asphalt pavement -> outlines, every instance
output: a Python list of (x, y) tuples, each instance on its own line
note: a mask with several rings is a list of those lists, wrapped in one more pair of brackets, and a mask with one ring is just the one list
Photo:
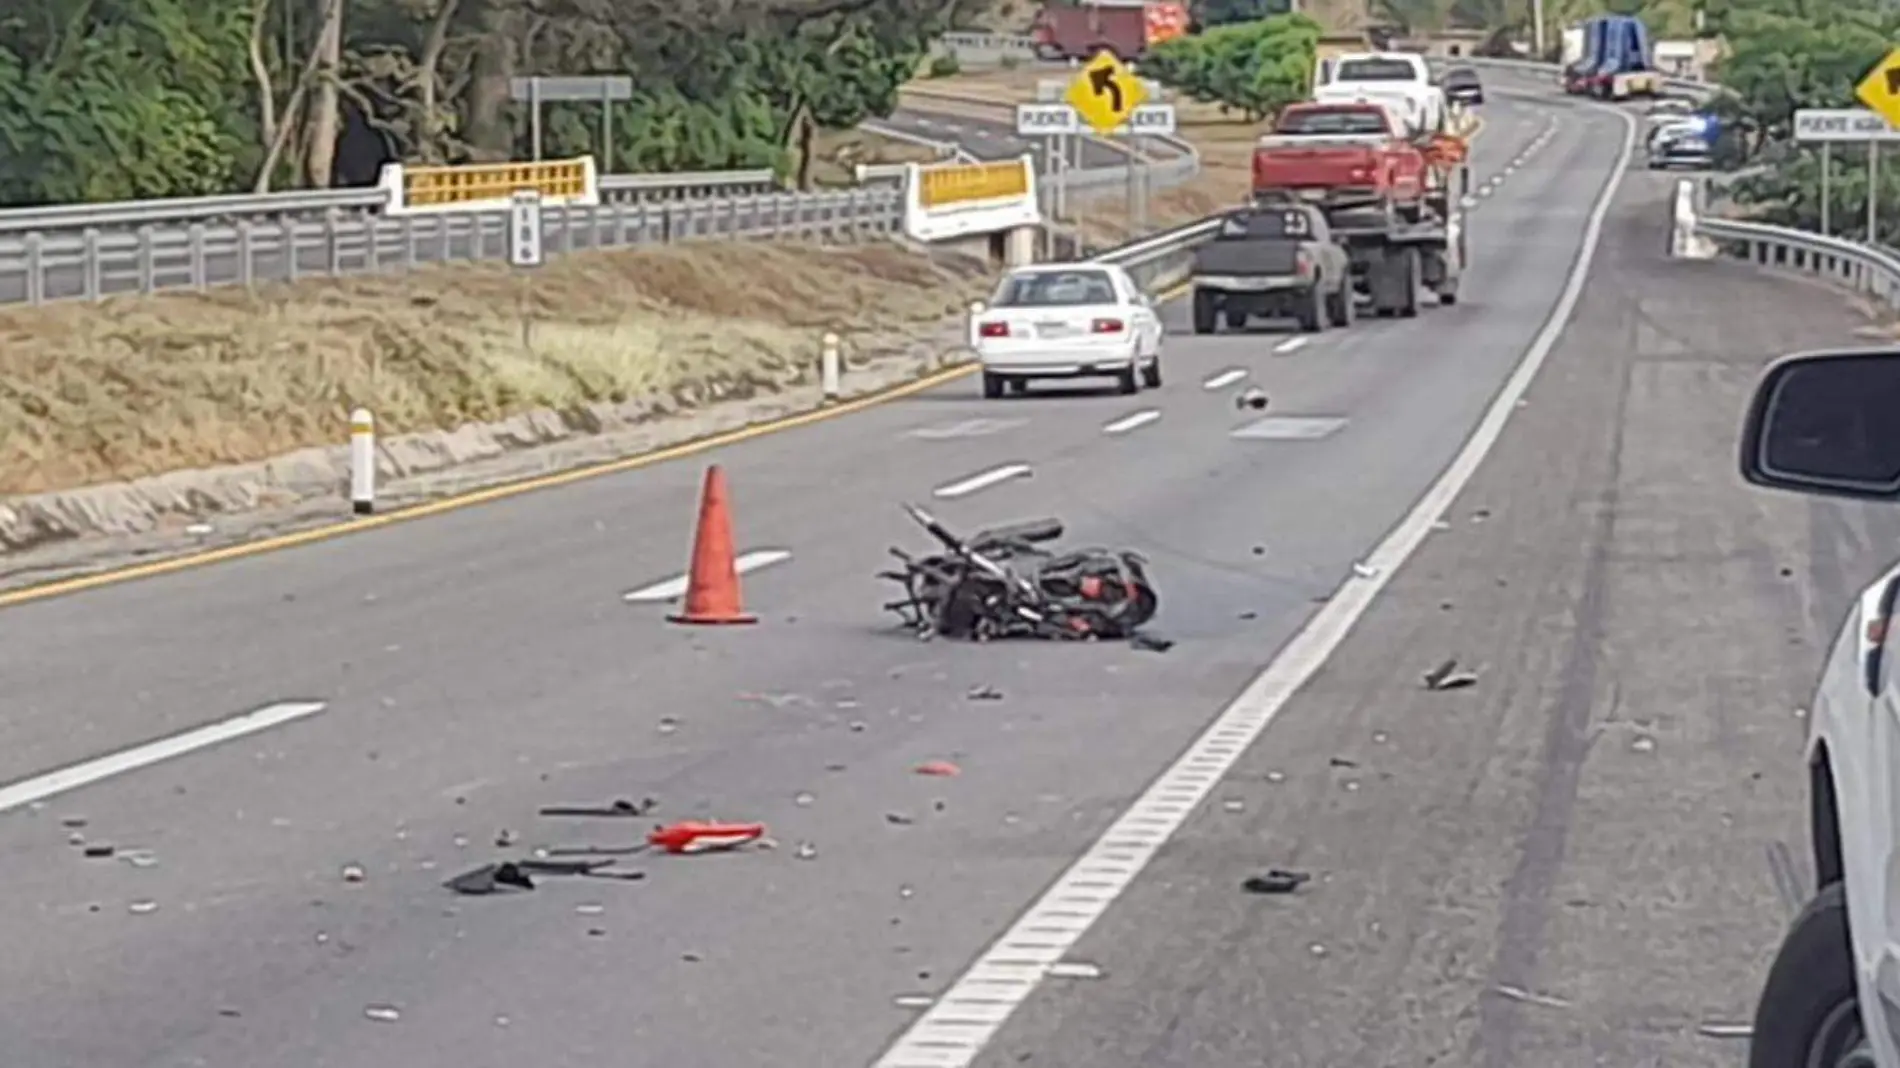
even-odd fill
[[(1134, 396), (1050, 389), (985, 403), (971, 381), (717, 451), (733, 492), (738, 549), (766, 563), (744, 576), (755, 627), (686, 629), (623, 594), (675, 578), (685, 565), (704, 458), (673, 462), (299, 548), (0, 611), (0, 784), (275, 705), (283, 722), (0, 814), (10, 907), (0, 918), (0, 1064), (309, 1067), (599, 1061), (684, 1068), (866, 1065), (1058, 875), (1252, 678), (1441, 472), (1557, 303), (1623, 130), (1606, 114), (1500, 101), (1475, 149), (1472, 275), (1459, 305), (1308, 338), (1272, 329), (1197, 339), (1171, 304), (1163, 390)], [(1463, 1063), (1480, 1033), (1488, 1063), (1581, 1063), (1556, 1040), (1640, 1039), (1679, 1022), (1651, 1003), (1741, 1014), (1735, 995), (1776, 935), (1760, 839), (1795, 836), (1794, 663), (1813, 670), (1799, 585), (1763, 567), (1822, 571), (1799, 506), (1742, 495), (1727, 470), (1742, 381), (1764, 354), (1840, 322), (1838, 297), (1725, 265), (1663, 266), (1662, 184), (1635, 175), (1564, 347), (1446, 531), (1229, 782), (1246, 804), (1202, 814), (1080, 947), (1107, 979), (1040, 990), (996, 1041), (995, 1063), (1138, 1065)], [(879, 614), (885, 546), (926, 547), (896, 504), (922, 500), (960, 528), (1054, 512), (1078, 541), (1130, 545), (1152, 556), (1171, 648), (918, 643)], [(542, 847), (632, 843), (656, 820), (716, 817), (768, 821), (779, 848), (727, 856), (633, 858), (644, 882), (551, 879), (517, 897), (456, 898), (438, 884), (454, 872)], [(1321, 882), (1284, 902), (1242, 897), (1237, 878), (1267, 864), (1319, 869)], [(1419, 699), (1412, 675), (1448, 653), (1485, 668), (1477, 689)], [(540, 805), (656, 799), (650, 819), (545, 819)], [(1584, 792), (1544, 768), (1576, 769), (1575, 726), (1603, 721)], [(1492, 981), (1564, 993), (1570, 1008), (1493, 1006)], [(1235, 392), (1256, 383), (1274, 397), (1268, 414), (1236, 409)], [(1357, 759), (1363, 788), (1348, 793), (1331, 756)], [(912, 772), (933, 758), (961, 766), (953, 779)], [(89, 859), (83, 843), (151, 852)]]

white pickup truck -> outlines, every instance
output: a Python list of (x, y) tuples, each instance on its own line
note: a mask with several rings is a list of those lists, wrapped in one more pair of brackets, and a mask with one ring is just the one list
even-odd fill
[(1403, 119), (1409, 134), (1416, 138), (1444, 131), (1447, 110), (1444, 90), (1435, 84), (1422, 54), (1392, 52), (1343, 53), (1319, 64), (1312, 99), (1322, 103), (1379, 103), (1387, 105)]

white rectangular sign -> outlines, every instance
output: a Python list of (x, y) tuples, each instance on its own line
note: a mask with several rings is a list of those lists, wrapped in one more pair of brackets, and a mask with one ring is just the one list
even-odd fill
[(1130, 116), (1129, 122), (1113, 131), (1116, 135), (1137, 136), (1172, 136), (1177, 130), (1176, 112), (1174, 106), (1169, 104), (1145, 104), (1136, 108)]
[[(1064, 101), (1072, 83), (1072, 79), (1042, 79), (1038, 81), (1036, 97), (1038, 102), (1049, 103)], [(1168, 93), (1166, 87), (1153, 79), (1139, 78), (1148, 100), (1157, 103), (1166, 100)]]
[(1799, 142), (1859, 142), (1900, 140), (1900, 133), (1880, 115), (1868, 109), (1797, 109), (1794, 118), (1795, 139)]
[(541, 194), (534, 190), (521, 190), (512, 194), (509, 247), (510, 263), (516, 267), (539, 267), (543, 261), (542, 217)]
[(1068, 135), (1078, 134), (1081, 128), (1079, 117), (1072, 107), (1066, 104), (1016, 104), (1016, 123), (1018, 136), (1026, 137)]

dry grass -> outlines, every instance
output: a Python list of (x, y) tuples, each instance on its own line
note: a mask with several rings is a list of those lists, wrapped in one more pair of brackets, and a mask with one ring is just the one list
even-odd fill
[(386, 433), (448, 428), (544, 408), (568, 410), (664, 392), (691, 398), (714, 386), (774, 388), (811, 362), (819, 334), (833, 329), (856, 341), (926, 336), (987, 284), (987, 266), (966, 257), (930, 257), (889, 244), (841, 247), (747, 241), (600, 252), (556, 260), (526, 277), (492, 264), (453, 264), (407, 276), (307, 281), (250, 294), (238, 289), (0, 310), (0, 495), (46, 491), (209, 465), (260, 460), (305, 446), (335, 443), (351, 406), (370, 406)]

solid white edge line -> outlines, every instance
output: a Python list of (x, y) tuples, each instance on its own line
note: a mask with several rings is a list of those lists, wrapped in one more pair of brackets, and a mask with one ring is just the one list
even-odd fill
[(1000, 466), (971, 476), (957, 482), (938, 487), (933, 492), (934, 497), (951, 498), (963, 496), (1011, 479), (1031, 475), (1032, 469), (1026, 464), (1017, 463)]
[[(686, 594), (689, 583), (689, 575), (681, 574), (626, 593), (622, 599), (628, 602), (653, 602), (674, 600)], [(751, 550), (736, 557), (734, 563), (735, 571), (742, 575), (790, 559), (792, 555), (789, 550), (779, 549)]]
[(32, 803), (191, 752), (317, 714), (328, 706), (323, 701), (289, 701), (276, 703), (239, 715), (0, 787), (0, 813)]
[(1106, 434), (1121, 434), (1160, 419), (1161, 413), (1158, 409), (1146, 409), (1131, 414), (1104, 425), (1101, 430)]
[(1217, 390), (1238, 381), (1246, 376), (1247, 370), (1239, 368), (1233, 368), (1214, 375), (1203, 382), (1203, 388), (1209, 390)]
[(969, 1068), (1001, 1027), (1154, 857), (1295, 694), (1330, 657), (1399, 568), (1416, 551), (1486, 458), (1567, 324), (1586, 284), (1605, 220), (1627, 170), (1635, 142), (1636, 121), (1619, 110), (1606, 107), (1624, 122), (1623, 146), (1591, 212), (1568, 279), (1550, 316), (1449, 466), (1365, 560), (1367, 577), (1350, 577), (1235, 700), (1049, 889), (939, 997), (935, 1005), (909, 1025), (875, 1062), (872, 1068)]

